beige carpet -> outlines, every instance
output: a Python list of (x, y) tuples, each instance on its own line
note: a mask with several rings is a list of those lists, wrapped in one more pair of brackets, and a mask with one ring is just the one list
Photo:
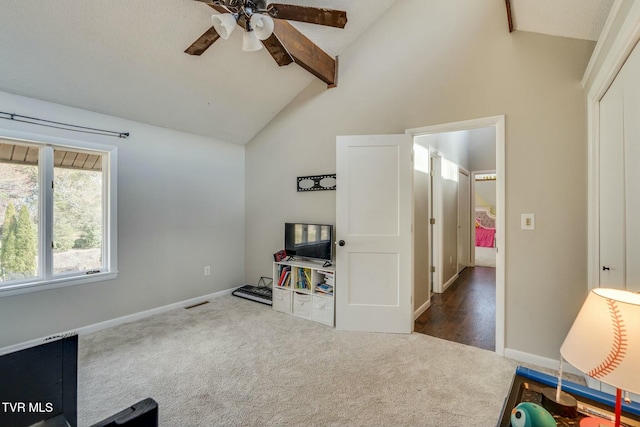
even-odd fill
[(102, 419), (146, 397), (153, 397), (160, 405), (160, 426), (495, 426), (517, 363), (488, 351), (453, 343), (421, 334), (402, 335), (348, 332), (338, 331), (320, 324), (273, 311), (271, 307), (225, 295), (197, 308), (177, 310), (81, 337), (79, 359), (78, 420), (81, 427)]

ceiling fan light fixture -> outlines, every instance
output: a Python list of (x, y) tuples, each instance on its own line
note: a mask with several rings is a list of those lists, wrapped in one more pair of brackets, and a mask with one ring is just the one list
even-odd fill
[(253, 30), (249, 31), (245, 31), (243, 37), (243, 43), (242, 50), (246, 52), (257, 51), (262, 49), (262, 44), (260, 40)]
[(265, 40), (270, 37), (273, 32), (274, 28), (274, 23), (273, 19), (269, 16), (264, 14), (254, 13), (250, 19), (250, 26), (253, 30), (258, 39)]
[(235, 16), (229, 13), (223, 14), (214, 14), (211, 18), (214, 29), (219, 34), (222, 39), (228, 39), (235, 28), (237, 24)]

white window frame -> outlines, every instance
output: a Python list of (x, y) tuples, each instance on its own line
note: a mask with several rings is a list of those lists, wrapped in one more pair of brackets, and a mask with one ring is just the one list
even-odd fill
[[(0, 297), (8, 296), (114, 279), (118, 276), (117, 258), (117, 147), (70, 139), (15, 131), (1, 130), (0, 139), (19, 144), (25, 144), (39, 147), (39, 199), (40, 211), (38, 253), (40, 261), (37, 276), (30, 278), (0, 284)], [(102, 154), (103, 186), (103, 212), (105, 216), (103, 224), (103, 266), (99, 272), (77, 272), (54, 275), (52, 269), (53, 251), (52, 247), (53, 219), (53, 149), (58, 149), (82, 152), (94, 152)]]

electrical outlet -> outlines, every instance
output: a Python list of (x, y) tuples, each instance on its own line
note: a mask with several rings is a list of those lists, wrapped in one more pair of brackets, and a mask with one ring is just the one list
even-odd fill
[(204, 269), (204, 275), (206, 276), (210, 276), (211, 274), (211, 267), (209, 266), (205, 266)]

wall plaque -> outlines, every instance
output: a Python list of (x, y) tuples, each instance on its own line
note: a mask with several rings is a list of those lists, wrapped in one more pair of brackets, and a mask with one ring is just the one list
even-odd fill
[(314, 176), (298, 177), (297, 180), (297, 192), (317, 191), (332, 190), (336, 190), (336, 174), (327, 174), (323, 175)]

